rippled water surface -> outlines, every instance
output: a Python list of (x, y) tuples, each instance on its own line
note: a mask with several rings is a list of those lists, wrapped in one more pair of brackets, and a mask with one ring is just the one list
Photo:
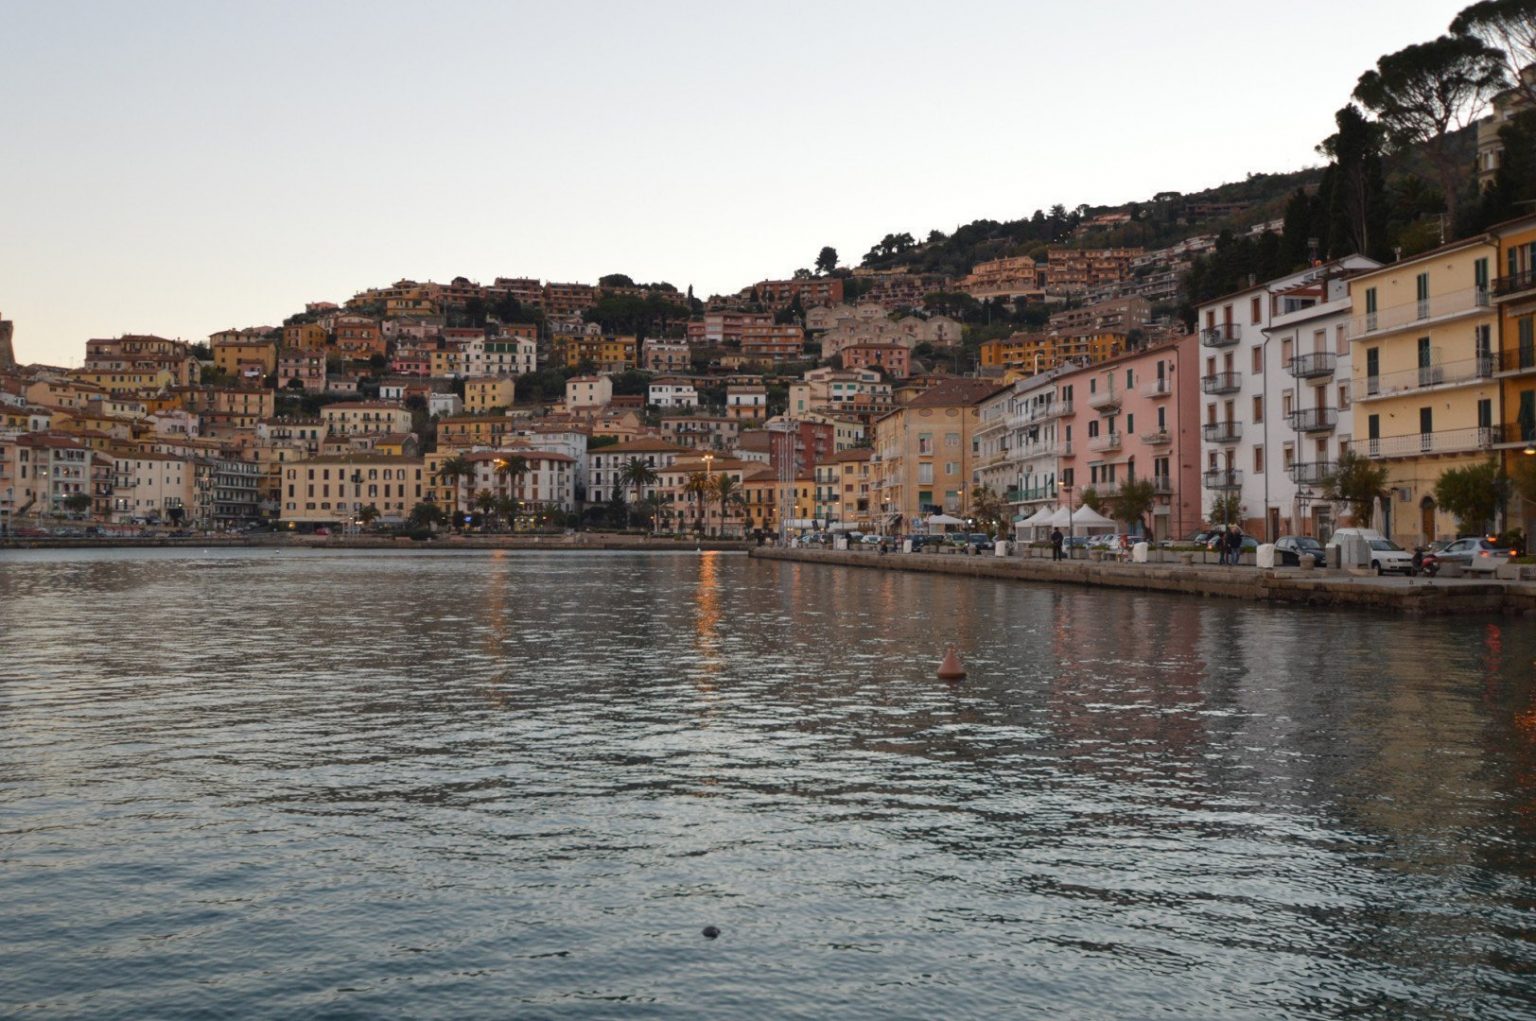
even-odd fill
[[(86, 1018), (836, 1018), (1533, 1018), (1536, 1005), (1536, 625), (1516, 619), (1406, 620), (1168, 597), (752, 561), (732, 555), (62, 551), (0, 555), (0, 1016)], [(945, 641), (961, 646), (972, 676), (956, 687), (933, 678)]]

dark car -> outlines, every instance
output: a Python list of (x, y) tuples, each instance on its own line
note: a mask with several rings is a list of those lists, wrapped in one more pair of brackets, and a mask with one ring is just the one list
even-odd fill
[(1280, 566), (1300, 566), (1300, 557), (1310, 555), (1315, 558), (1315, 563), (1320, 566), (1325, 562), (1325, 551), (1323, 545), (1315, 538), (1308, 536), (1280, 536), (1275, 543), (1276, 564)]

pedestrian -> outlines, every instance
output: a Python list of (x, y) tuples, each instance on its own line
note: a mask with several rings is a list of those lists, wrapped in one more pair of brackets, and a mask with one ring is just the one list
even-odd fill
[(1239, 564), (1242, 545), (1242, 534), (1236, 525), (1229, 525), (1226, 540), (1228, 562), (1235, 567)]
[(1063, 544), (1064, 538), (1062, 533), (1059, 528), (1054, 528), (1050, 535), (1050, 539), (1053, 550), (1053, 561), (1059, 561), (1063, 559)]

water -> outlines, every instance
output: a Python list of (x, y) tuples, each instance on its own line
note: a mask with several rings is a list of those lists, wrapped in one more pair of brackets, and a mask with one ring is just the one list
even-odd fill
[[(0, 1016), (91, 1018), (970, 1018), (1536, 1018), (1536, 637), (1528, 620), (1411, 620), (1179, 598), (751, 561), (732, 555), (62, 551), (0, 554)], [(946, 641), (960, 645), (972, 677), (955, 688), (933, 678)]]

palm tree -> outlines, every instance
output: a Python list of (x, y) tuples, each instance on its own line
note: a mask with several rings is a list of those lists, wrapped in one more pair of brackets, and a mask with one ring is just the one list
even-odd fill
[(530, 465), (527, 459), (521, 455), (514, 454), (506, 457), (498, 458), (493, 469), (500, 480), (511, 480), (506, 483), (508, 495), (513, 501), (512, 513), (514, 522), (517, 508), (517, 501), (510, 491), (518, 487), (520, 479), (530, 471)]
[(439, 482), (451, 482), (453, 499), (452, 509), (455, 513), (458, 507), (459, 485), (462, 480), (472, 477), (474, 472), (473, 464), (464, 456), (456, 454), (442, 461), (439, 465), (437, 475)]
[(510, 521), (515, 522), (518, 509), (518, 501), (513, 497), (506, 495), (496, 497), (495, 512), (502, 521)]
[(726, 523), (729, 519), (732, 510), (745, 507), (746, 501), (739, 481), (731, 475), (723, 473), (714, 480), (713, 493), (720, 501), (721, 513), (721, 536), (725, 534)]
[(697, 471), (690, 474), (684, 486), (684, 492), (694, 498), (696, 506), (696, 531), (703, 532), (703, 506), (704, 500), (708, 494), (714, 491), (714, 485), (712, 477), (707, 472)]
[[(632, 492), (634, 503), (640, 503), (640, 492), (643, 487), (656, 484), (658, 473), (640, 457), (631, 457), (618, 472), (618, 481), (621, 486), (629, 488)], [(626, 507), (626, 516), (630, 512)]]
[(473, 497), (473, 505), (485, 516), (491, 515), (496, 508), (497, 498), (495, 494), (488, 490), (481, 490)]
[(646, 496), (642, 502), (643, 509), (651, 522), (651, 529), (653, 533), (659, 530), (658, 525), (669, 504), (668, 498), (660, 492), (652, 492)]

